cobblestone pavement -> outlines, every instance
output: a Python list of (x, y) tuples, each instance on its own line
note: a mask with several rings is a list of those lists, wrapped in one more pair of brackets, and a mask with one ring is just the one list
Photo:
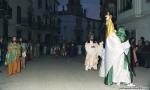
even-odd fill
[[(115, 85), (109, 86), (104, 85), (104, 79), (99, 77), (98, 72), (99, 71), (84, 71), (84, 57), (77, 57), (73, 58), (65, 57), (59, 57), (45, 56), (37, 58), (36, 58), (31, 61), (27, 63), (27, 65), (26, 69), (22, 70), (22, 72), (10, 77), (7, 76), (6, 71), (6, 67), (2, 67), (2, 73), (0, 73), (0, 90), (120, 90), (128, 90), (128, 88), (124, 89), (122, 88), (126, 86), (121, 86), (119, 87)], [(139, 67), (137, 67), (136, 70), (137, 75), (134, 79), (134, 84), (135, 82), (136, 86), (141, 88), (150, 86), (150, 69), (143, 68)], [(147, 90), (145, 89), (135, 89), (138, 90)]]

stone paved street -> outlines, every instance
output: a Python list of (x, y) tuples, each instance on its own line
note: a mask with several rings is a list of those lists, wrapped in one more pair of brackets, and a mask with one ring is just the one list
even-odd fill
[[(7, 76), (6, 71), (6, 67), (2, 67), (2, 69), (3, 73), (0, 73), (0, 90), (119, 90), (119, 87), (115, 85), (111, 86), (107, 86), (103, 84), (104, 79), (99, 77), (98, 75), (98, 71), (90, 71), (88, 72), (84, 71), (84, 58), (82, 57), (71, 58), (67, 57), (58, 57), (46, 56), (44, 57), (36, 58), (29, 62), (28, 63), (26, 69), (24, 70), (20, 73), (14, 76), (8, 77)], [(135, 78), (134, 79), (134, 83), (139, 87), (146, 87), (150, 86), (150, 69), (143, 68), (137, 67), (139, 68), (136, 68), (137, 77)], [(123, 87), (125, 86), (120, 86)]]

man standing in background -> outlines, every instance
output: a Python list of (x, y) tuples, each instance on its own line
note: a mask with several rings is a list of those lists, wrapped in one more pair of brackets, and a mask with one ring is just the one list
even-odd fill
[(19, 39), (20, 49), (20, 53), (21, 51), (20, 57), (21, 61), (20, 59), (21, 63), (21, 68), (25, 69), (25, 66), (26, 62), (25, 61), (27, 48), (26, 44), (23, 40), (22, 38)]

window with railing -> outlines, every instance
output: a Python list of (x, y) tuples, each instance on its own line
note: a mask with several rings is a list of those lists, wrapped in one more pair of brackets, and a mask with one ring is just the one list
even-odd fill
[(133, 8), (133, 0), (120, 0), (119, 5), (119, 13), (120, 13), (124, 12)]

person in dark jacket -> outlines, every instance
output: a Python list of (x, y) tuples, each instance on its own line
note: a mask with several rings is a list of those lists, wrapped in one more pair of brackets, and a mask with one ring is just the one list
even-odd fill
[[(4, 62), (6, 53), (6, 47), (4, 46), (6, 46), (3, 41), (3, 39), (0, 35), (0, 66), (2, 66)], [(1, 72), (1, 71), (0, 70), (0, 72)]]

